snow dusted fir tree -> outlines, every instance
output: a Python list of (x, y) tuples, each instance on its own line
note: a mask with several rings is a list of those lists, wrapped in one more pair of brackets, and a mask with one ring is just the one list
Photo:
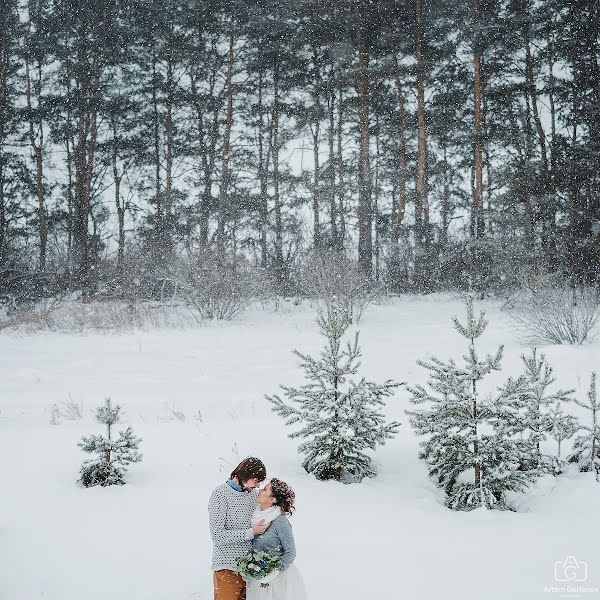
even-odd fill
[(302, 424), (300, 429), (290, 434), (290, 438), (301, 438), (305, 440), (297, 449), (304, 456), (303, 468), (322, 480), (336, 480), (350, 483), (376, 474), (370, 458), (364, 451), (382, 445), (396, 433), (400, 423), (394, 421), (387, 423), (380, 409), (385, 404), (384, 398), (391, 396), (400, 384), (387, 380), (383, 385), (355, 377), (360, 366), (359, 333), (355, 334), (354, 340), (342, 346), (344, 336), (350, 324), (350, 316), (335, 298), (318, 314), (317, 321), (321, 334), (326, 338), (326, 343), (318, 359), (293, 351), (299, 357), (308, 382), (300, 388), (281, 386), (286, 400), (277, 395), (265, 397), (272, 403), (274, 412), (286, 419), (286, 425)]
[(558, 402), (549, 411), (550, 418), (552, 425), (550, 432), (551, 437), (557, 442), (557, 451), (553, 458), (553, 474), (558, 475), (563, 472), (565, 464), (561, 454), (561, 446), (564, 441), (571, 438), (579, 429), (579, 425), (577, 419), (572, 415), (565, 414), (562, 409), (562, 403)]
[(594, 471), (596, 475), (596, 480), (600, 482), (600, 403), (597, 396), (596, 383), (596, 374), (594, 371), (591, 376), (590, 387), (587, 396), (588, 402), (575, 398), (575, 403), (590, 412), (591, 421), (591, 425), (580, 425), (580, 427), (585, 433), (577, 436), (574, 442), (572, 452), (567, 458), (567, 462), (572, 463), (578, 463), (580, 471), (585, 472)]
[[(531, 454), (520, 467), (526, 470), (536, 469), (543, 473), (549, 473), (554, 474), (559, 466), (558, 457), (543, 453), (540, 447), (552, 433), (553, 429), (560, 430), (561, 426), (557, 419), (568, 421), (568, 416), (563, 414), (559, 406), (563, 403), (571, 401), (574, 390), (558, 390), (550, 394), (548, 389), (556, 380), (553, 375), (553, 371), (544, 354), (537, 355), (537, 349), (534, 348), (529, 356), (521, 355), (525, 370), (524, 377), (529, 387), (529, 392), (524, 399), (524, 434), (531, 445)], [(556, 404), (559, 408), (557, 413)]]
[(119, 422), (121, 408), (117, 405), (113, 405), (108, 397), (103, 405), (96, 410), (96, 420), (107, 427), (107, 437), (95, 434), (88, 437), (83, 436), (81, 441), (78, 445), (83, 451), (97, 456), (83, 463), (80, 470), (80, 481), (84, 487), (118, 485), (125, 484), (124, 476), (130, 463), (142, 461), (142, 456), (137, 449), (142, 440), (134, 435), (131, 427), (119, 432), (118, 438), (113, 439), (112, 426)]
[(466, 304), (467, 316), (464, 325), (454, 316), (453, 323), (457, 331), (468, 340), (468, 350), (459, 365), (453, 360), (443, 361), (435, 357), (417, 363), (430, 371), (429, 390), (419, 385), (408, 388), (412, 395), (411, 401), (416, 405), (427, 404), (428, 408), (406, 411), (417, 434), (427, 436), (421, 443), (420, 457), (426, 461), (430, 474), (447, 493), (446, 505), (455, 510), (469, 510), (477, 508), (511, 509), (505, 494), (512, 491), (524, 491), (536, 476), (536, 472), (518, 470), (530, 451), (530, 445), (519, 436), (523, 421), (522, 409), (523, 399), (529, 392), (525, 378), (509, 379), (490, 396), (481, 396), (479, 383), (493, 371), (500, 371), (503, 347), (499, 347), (495, 354), (480, 358), (475, 347), (475, 340), (483, 334), (488, 323), (483, 312), (476, 318), (472, 300), (469, 296)]

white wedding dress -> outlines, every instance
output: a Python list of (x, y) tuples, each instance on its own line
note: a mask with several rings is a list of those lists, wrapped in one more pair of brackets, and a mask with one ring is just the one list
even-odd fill
[[(268, 586), (262, 588), (260, 580), (247, 582), (246, 593), (246, 600), (306, 600), (306, 595), (304, 583), (300, 571), (295, 564), (291, 564), (286, 570), (266, 577), (264, 581), (268, 581)], [(271, 522), (281, 514), (279, 507), (273, 507), (262, 511), (257, 508), (252, 518), (252, 525), (254, 525), (259, 521)]]
[(261, 587), (260, 581), (252, 581), (247, 583), (247, 600), (306, 600), (306, 594), (303, 580), (299, 570), (293, 563), (288, 569), (276, 575), (276, 577), (270, 581), (268, 587)]

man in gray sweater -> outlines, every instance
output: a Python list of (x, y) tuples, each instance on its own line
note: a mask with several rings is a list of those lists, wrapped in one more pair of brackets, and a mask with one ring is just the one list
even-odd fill
[(257, 488), (266, 477), (265, 465), (257, 458), (249, 457), (242, 461), (231, 474), (229, 480), (216, 488), (211, 495), (208, 506), (210, 531), (213, 543), (213, 555), (212, 564), (214, 588), (214, 600), (246, 600), (246, 585), (241, 576), (234, 572), (238, 559), (250, 549), (255, 535), (261, 535), (270, 526), (262, 521), (251, 527), (251, 517), (256, 507)]

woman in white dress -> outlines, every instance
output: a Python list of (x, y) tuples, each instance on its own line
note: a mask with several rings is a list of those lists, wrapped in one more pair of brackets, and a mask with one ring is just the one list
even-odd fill
[(260, 490), (257, 499), (257, 507), (252, 517), (252, 526), (262, 520), (270, 524), (265, 533), (254, 538), (253, 547), (259, 550), (273, 550), (279, 548), (283, 564), (280, 571), (276, 571), (262, 580), (247, 582), (247, 600), (307, 600), (303, 581), (299, 571), (293, 563), (296, 553), (293, 531), (288, 518), (294, 510), (295, 495), (289, 484), (274, 478)]

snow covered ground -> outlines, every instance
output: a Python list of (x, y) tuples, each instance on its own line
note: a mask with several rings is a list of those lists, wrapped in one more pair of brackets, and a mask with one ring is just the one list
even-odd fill
[[(557, 479), (545, 479), (519, 501), (520, 511), (455, 513), (445, 509), (441, 492), (429, 482), (404, 410), (409, 407), (409, 393), (402, 388), (388, 403), (387, 414), (403, 423), (398, 436), (375, 454), (379, 477), (353, 485), (317, 481), (301, 470), (296, 440), (290, 440), (280, 418), (272, 414), (263, 394), (276, 392), (280, 383), (301, 384), (302, 374), (292, 348), (315, 354), (321, 345), (311, 306), (284, 303), (277, 313), (254, 308), (235, 322), (212, 324), (191, 329), (113, 334), (2, 333), (0, 340), (0, 600), (209, 600), (212, 596), (207, 509), (208, 496), (241, 458), (251, 454), (263, 458), (270, 474), (287, 480), (297, 491), (297, 511), (292, 519), (298, 547), (297, 564), (305, 575), (310, 600), (360, 600), (374, 598), (422, 600), (528, 600), (568, 597), (548, 590), (560, 585), (600, 588), (599, 508), (600, 488), (591, 475), (571, 471)], [(460, 300), (448, 297), (397, 299), (369, 309), (360, 325), (364, 374), (372, 378), (424, 383), (426, 372), (416, 365), (416, 359), (434, 353), (444, 358), (463, 352), (463, 339), (451, 328), (450, 315), (464, 313)], [(143, 462), (131, 466), (127, 486), (84, 490), (75, 484), (83, 454), (76, 445), (82, 435), (100, 431), (91, 413), (108, 395), (126, 410), (126, 421), (142, 439)], [(562, 387), (573, 387), (583, 396), (592, 370), (600, 368), (600, 342), (583, 347), (544, 347)], [(492, 321), (479, 347), (488, 352), (505, 343), (504, 371), (495, 381), (520, 372), (520, 354), (528, 349), (519, 344), (497, 304), (480, 303)], [(555, 563), (569, 556), (587, 563), (587, 580), (562, 584), (555, 580)], [(83, 419), (51, 425), (51, 406), (71, 399), (83, 406)], [(568, 598), (600, 598), (600, 592), (580, 592)], [(172, 410), (185, 414), (185, 422), (172, 417)]]

